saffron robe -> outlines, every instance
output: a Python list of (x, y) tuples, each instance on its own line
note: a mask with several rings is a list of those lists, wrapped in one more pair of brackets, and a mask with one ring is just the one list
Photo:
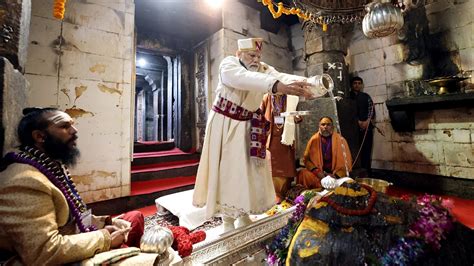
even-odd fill
[[(286, 145), (281, 143), (284, 126), (284, 124), (276, 124), (274, 120), (274, 109), (272, 105), (272, 98), (271, 94), (266, 94), (263, 99), (261, 108), (265, 115), (265, 117), (270, 123), (270, 132), (267, 141), (267, 148), (271, 154), (271, 164), (272, 176), (277, 177), (285, 177), (292, 178), (296, 176), (295, 155), (295, 145)], [(286, 112), (286, 99), (282, 100), (280, 95), (281, 106), (282, 104), (281, 113)], [(295, 119), (295, 123), (299, 123), (302, 119)]]
[[(321, 134), (318, 132), (312, 136), (308, 142), (304, 154), (304, 162), (306, 168), (301, 170), (298, 174), (297, 183), (309, 188), (316, 188), (321, 186), (319, 178), (314, 174), (311, 171), (315, 168), (323, 170), (323, 154), (321, 142)], [(333, 132), (331, 140), (332, 140), (332, 145), (331, 149), (332, 155), (332, 162), (331, 173), (342, 177), (346, 176), (346, 163), (349, 173), (352, 169), (352, 159), (350, 150), (346, 140), (339, 134), (335, 132)], [(343, 151), (341, 144), (344, 146), (347, 162), (345, 163)]]

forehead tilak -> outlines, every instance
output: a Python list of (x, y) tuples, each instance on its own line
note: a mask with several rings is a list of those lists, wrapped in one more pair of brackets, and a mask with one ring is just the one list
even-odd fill
[(64, 122), (73, 122), (73, 120), (67, 113), (63, 112), (56, 112), (52, 114), (52, 115), (45, 119), (49, 122), (53, 124), (56, 124)]

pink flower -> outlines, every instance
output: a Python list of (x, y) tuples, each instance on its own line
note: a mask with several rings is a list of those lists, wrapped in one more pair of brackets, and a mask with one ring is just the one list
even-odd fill
[(451, 210), (454, 206), (454, 201), (452, 199), (448, 198), (446, 199), (442, 199), (441, 204), (444, 207), (449, 210)]
[(270, 265), (276, 265), (277, 260), (277, 256), (273, 253), (272, 253), (268, 255), (267, 258), (267, 263)]

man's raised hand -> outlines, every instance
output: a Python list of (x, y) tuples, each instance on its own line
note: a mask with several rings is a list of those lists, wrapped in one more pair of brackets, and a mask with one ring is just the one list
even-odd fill
[(310, 89), (311, 85), (313, 84), (302, 81), (296, 81), (298, 82), (294, 82), (287, 84), (285, 84), (281, 82), (278, 82), (277, 87), (277, 92), (284, 94), (294, 95), (299, 96), (305, 97), (307, 99), (314, 97)]

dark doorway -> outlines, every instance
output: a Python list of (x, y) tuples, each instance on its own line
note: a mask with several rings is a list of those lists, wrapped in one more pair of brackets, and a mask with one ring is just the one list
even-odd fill
[(146, 51), (138, 50), (136, 58), (136, 82), (135, 105), (134, 132), (134, 142), (160, 142), (175, 141), (178, 124), (180, 116), (179, 107), (179, 98), (181, 87), (181, 67), (180, 58), (151, 53)]

